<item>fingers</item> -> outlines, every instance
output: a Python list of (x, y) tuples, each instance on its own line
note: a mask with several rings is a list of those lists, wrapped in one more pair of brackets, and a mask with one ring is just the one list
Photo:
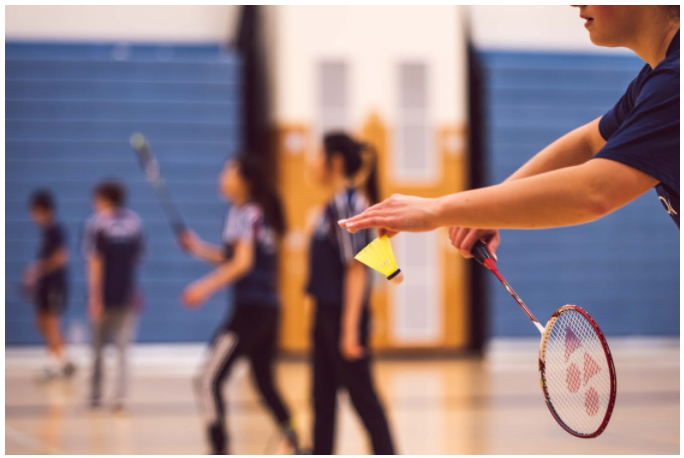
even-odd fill
[(397, 235), (400, 232), (381, 228), (382, 229), (378, 229), (378, 234), (381, 238), (381, 236), (386, 236), (389, 238), (391, 238)]
[(500, 244), (500, 237), (498, 233), (498, 231), (495, 236), (491, 238), (487, 244), (487, 246), (489, 250), (492, 254), (494, 256), (495, 260), (499, 260), (498, 259), (496, 255), (496, 251), (498, 247)]
[(354, 233), (360, 230), (373, 228), (377, 228), (379, 230), (398, 231), (394, 226), (394, 218), (379, 216), (374, 216), (373, 214), (367, 215), (365, 212), (353, 218), (347, 219), (342, 227), (347, 229), (349, 232)]
[(465, 252), (462, 248), (463, 241), (466, 236), (471, 229), (465, 228), (453, 228), (451, 240), (452, 246), (457, 249), (458, 249), (462, 256), (466, 257), (471, 257), (470, 252)]
[(471, 258), (473, 257), (471, 253), (473, 247), (479, 238), (480, 234), (478, 230), (470, 230), (466, 235), (463, 240), (460, 246), (461, 254), (466, 258)]

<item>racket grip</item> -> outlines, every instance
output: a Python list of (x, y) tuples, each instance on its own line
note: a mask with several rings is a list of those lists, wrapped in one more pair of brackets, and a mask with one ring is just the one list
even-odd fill
[(484, 263), (486, 259), (492, 259), (495, 263), (497, 259), (490, 253), (490, 252), (485, 243), (480, 240), (478, 240), (474, 245), (472, 249), (471, 248), (471, 253), (476, 261), (480, 264), (486, 267)]

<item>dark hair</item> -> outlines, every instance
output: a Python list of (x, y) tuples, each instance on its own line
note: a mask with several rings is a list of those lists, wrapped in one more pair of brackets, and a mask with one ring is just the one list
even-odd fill
[(45, 189), (38, 189), (33, 192), (30, 197), (30, 203), (29, 205), (32, 210), (54, 211), (55, 207), (53, 196), (51, 192)]
[[(363, 172), (368, 173), (363, 184), (365, 193), (371, 204), (377, 203), (379, 199), (379, 194), (377, 172), (377, 151), (369, 144), (357, 142), (347, 134), (340, 132), (331, 132), (324, 135), (324, 148), (326, 156), (326, 161), (329, 163), (334, 155), (339, 154), (343, 160), (345, 177), (351, 179)], [(365, 172), (364, 167), (368, 169)]]
[(283, 236), (287, 229), (286, 219), (281, 200), (273, 182), (269, 177), (266, 168), (256, 155), (243, 152), (234, 159), (238, 167), (240, 176), (245, 180), (251, 200), (261, 206), (267, 224), (274, 228), (278, 236)]
[(126, 188), (122, 183), (112, 180), (100, 182), (94, 189), (94, 195), (103, 199), (109, 202), (116, 207), (121, 207), (125, 205), (127, 197)]
[(678, 24), (680, 21), (680, 5), (667, 5), (666, 7), (669, 15), (671, 19), (675, 20)]

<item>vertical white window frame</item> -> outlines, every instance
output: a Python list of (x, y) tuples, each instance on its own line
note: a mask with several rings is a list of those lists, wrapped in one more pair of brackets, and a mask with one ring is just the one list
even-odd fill
[(315, 112), (317, 116), (315, 130), (316, 139), (320, 139), (326, 132), (343, 130), (348, 132), (350, 127), (349, 102), (349, 67), (346, 62), (338, 60), (324, 60), (318, 62), (316, 70), (317, 92), (317, 106)]
[(438, 231), (423, 233), (417, 233), (394, 238), (393, 242), (399, 266), (405, 274), (405, 281), (399, 286), (390, 286), (392, 307), (391, 316), (391, 338), (396, 344), (411, 346), (435, 345), (443, 341), (443, 295), (442, 262), (440, 246), (437, 239)]
[(397, 110), (396, 127), (394, 135), (392, 176), (397, 181), (409, 184), (433, 184), (439, 177), (437, 154), (432, 123), (430, 113), (430, 104), (429, 69), (425, 62), (408, 61), (397, 64)]

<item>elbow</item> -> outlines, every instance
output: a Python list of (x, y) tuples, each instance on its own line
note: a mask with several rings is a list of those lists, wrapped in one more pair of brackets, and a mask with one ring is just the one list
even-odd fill
[(253, 263), (254, 262), (245, 260), (245, 261), (240, 262), (236, 265), (235, 266), (235, 272), (236, 278), (241, 278), (247, 274), (253, 267)]
[(612, 200), (614, 196), (605, 186), (590, 186), (585, 201), (584, 209), (588, 217), (588, 221), (595, 221), (609, 214), (614, 210), (614, 206)]

